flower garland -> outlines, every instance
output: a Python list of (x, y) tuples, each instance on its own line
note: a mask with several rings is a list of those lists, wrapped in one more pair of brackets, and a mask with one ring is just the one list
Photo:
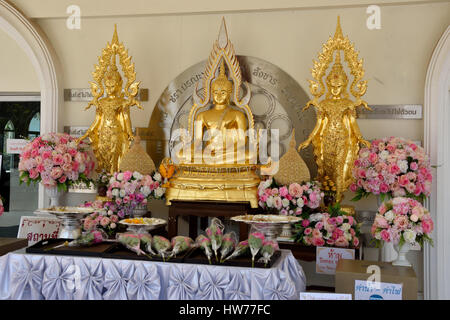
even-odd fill
[(430, 195), (432, 179), (430, 162), (424, 150), (411, 141), (401, 138), (391, 137), (382, 139), (373, 140), (370, 148), (362, 148), (359, 152), (359, 158), (354, 162), (353, 175), (355, 181), (350, 187), (351, 191), (356, 192), (356, 196), (352, 199), (356, 201), (371, 194), (382, 196), (382, 201), (387, 194), (390, 198), (394, 197), (405, 196), (414, 198), (418, 200), (423, 200)]
[(74, 137), (67, 134), (55, 133), (50, 133), (36, 138), (26, 145), (21, 154), (18, 168), (20, 172), (20, 183), (41, 182), (46, 187), (57, 187), (61, 190), (67, 191), (69, 186), (73, 184), (83, 182), (81, 183), (91, 184), (95, 166), (95, 157), (90, 146), (82, 141), (78, 145)]
[(424, 241), (429, 241), (432, 245), (432, 240), (429, 236), (433, 230), (434, 226), (430, 213), (423, 207), (421, 203), (413, 199), (402, 197), (396, 197), (382, 204), (379, 208), (372, 226), (371, 232), (375, 239), (377, 246), (381, 245), (382, 241), (391, 242), (395, 245), (401, 246), (405, 243), (414, 244), (416, 242), (423, 246)]
[(307, 182), (302, 184), (294, 183), (287, 186), (280, 186), (272, 177), (270, 179), (263, 181), (259, 184), (258, 190), (259, 206), (266, 210), (266, 211), (278, 213), (284, 215), (300, 215), (305, 212), (311, 212), (319, 207), (322, 199), (324, 195), (321, 191), (317, 182)]

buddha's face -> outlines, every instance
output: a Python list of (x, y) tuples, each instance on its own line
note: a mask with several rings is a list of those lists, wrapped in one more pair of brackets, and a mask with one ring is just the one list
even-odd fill
[(117, 95), (120, 89), (119, 84), (115, 79), (107, 79), (105, 82), (105, 89), (108, 96)]
[(214, 104), (224, 105), (229, 103), (230, 96), (231, 94), (231, 90), (225, 86), (223, 85), (217, 85), (217, 84), (212, 86), (212, 92), (213, 100)]
[(331, 95), (336, 98), (340, 97), (344, 89), (346, 84), (338, 77), (339, 78), (334, 78), (330, 80), (328, 84)]

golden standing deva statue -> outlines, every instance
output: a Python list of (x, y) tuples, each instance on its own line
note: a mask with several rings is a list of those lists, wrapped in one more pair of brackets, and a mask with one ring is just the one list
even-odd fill
[[(313, 143), (315, 157), (318, 168), (318, 180), (323, 183), (328, 176), (336, 186), (336, 201), (340, 203), (343, 194), (352, 182), (352, 169), (359, 151), (359, 144), (370, 146), (369, 142), (363, 139), (356, 120), (356, 108), (362, 106), (371, 111), (367, 104), (361, 97), (365, 94), (367, 87), (367, 81), (362, 81), (364, 74), (362, 58), (358, 60), (358, 53), (348, 38), (343, 36), (339, 16), (334, 37), (329, 39), (323, 46), (323, 50), (319, 55), (319, 60), (314, 62), (312, 73), (314, 80), (309, 80), (311, 93), (315, 97), (304, 106), (304, 111), (312, 105), (317, 108), (317, 121), (315, 127), (307, 140), (300, 144), (299, 150), (304, 148)], [(356, 99), (355, 101), (350, 100), (347, 90), (348, 79), (340, 60), (340, 53), (341, 49), (354, 78), (349, 90)], [(319, 98), (325, 94), (325, 86), (323, 82), (323, 78), (333, 58), (334, 51), (336, 51), (335, 61), (326, 79), (328, 89), (325, 99), (319, 102)]]
[[(240, 202), (249, 202), (254, 209), (258, 206), (257, 189), (260, 179), (256, 172), (257, 167), (256, 160), (257, 147), (256, 136), (252, 130), (254, 128), (253, 115), (248, 105), (251, 93), (248, 84), (242, 81), (241, 70), (231, 42), (228, 37), (225, 23), (223, 19), (218, 38), (215, 42), (205, 68), (203, 80), (203, 94), (201, 98), (197, 93), (197, 86), (193, 92), (194, 104), (190, 111), (188, 136), (182, 136), (182, 148), (174, 156), (176, 172), (166, 186), (166, 202), (169, 206), (172, 200), (188, 200), (192, 201), (205, 200)], [(246, 87), (245, 95), (241, 98), (241, 85)]]
[[(92, 106), (96, 106), (96, 111), (95, 120), (85, 134), (77, 140), (80, 141), (89, 137), (95, 155), (98, 162), (98, 172), (105, 171), (111, 173), (119, 171), (119, 164), (124, 155), (129, 149), (131, 141), (134, 139), (130, 117), (130, 106), (136, 106), (142, 109), (141, 104), (135, 98), (138, 92), (140, 82), (135, 82), (136, 74), (131, 58), (128, 54), (128, 50), (124, 47), (123, 42), (119, 44), (116, 25), (111, 43), (110, 43), (103, 49), (102, 54), (99, 58), (99, 64), (95, 66), (95, 70), (92, 74), (95, 82), (90, 82), (92, 93), (94, 97), (85, 109), (86, 110)], [(124, 89), (122, 90), (123, 81), (116, 65), (116, 55), (119, 55), (119, 61), (122, 67), (123, 73), (127, 80)], [(106, 90), (106, 97), (103, 96)]]

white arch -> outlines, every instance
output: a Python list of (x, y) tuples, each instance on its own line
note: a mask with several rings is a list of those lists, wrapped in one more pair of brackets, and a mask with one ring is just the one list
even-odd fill
[[(22, 48), (29, 58), (34, 68), (40, 83), (41, 97), (41, 134), (51, 132), (61, 131), (62, 127), (60, 119), (59, 105), (63, 103), (63, 97), (62, 74), (58, 59), (53, 49), (43, 31), (36, 25), (30, 21), (27, 17), (11, 4), (4, 0), (0, 0), (0, 28), (16, 41), (18, 45)], [(39, 192), (39, 206), (42, 207), (44, 203), (44, 195), (41, 186)]]
[(434, 247), (426, 246), (424, 250), (424, 289), (425, 299), (450, 299), (450, 245), (450, 199), (449, 195), (450, 185), (450, 79), (450, 25), (444, 33), (437, 45), (431, 58), (427, 73), (425, 87), (424, 114), (424, 139), (426, 151), (430, 155), (432, 164), (439, 166), (434, 170), (432, 192), (428, 205), (434, 221), (435, 230), (432, 236), (434, 240)]

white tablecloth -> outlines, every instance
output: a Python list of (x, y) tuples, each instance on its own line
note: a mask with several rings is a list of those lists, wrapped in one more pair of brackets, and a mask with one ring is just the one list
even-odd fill
[(282, 250), (282, 256), (271, 269), (234, 267), (160, 262), (82, 257), (28, 254), (15, 252), (0, 257), (0, 299), (112, 299), (116, 300), (125, 299), (174, 299), (181, 300), (192, 299), (205, 300), (210, 299), (243, 300), (247, 299), (260, 300), (299, 299), (300, 292), (305, 291), (306, 279), (302, 268), (289, 250)]

